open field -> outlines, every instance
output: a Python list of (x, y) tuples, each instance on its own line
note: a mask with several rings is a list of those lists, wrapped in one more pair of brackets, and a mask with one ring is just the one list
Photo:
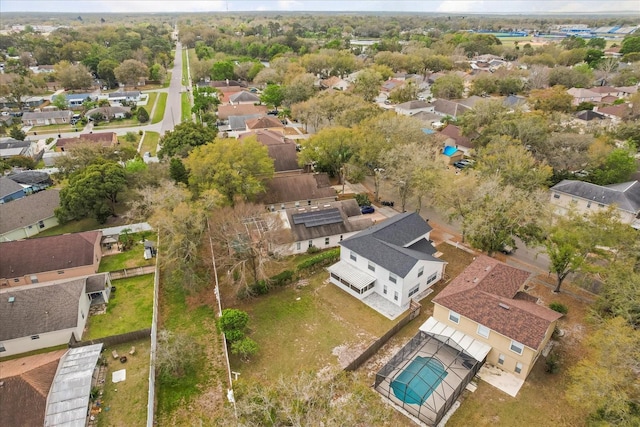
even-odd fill
[(112, 285), (116, 287), (116, 291), (111, 293), (110, 302), (106, 305), (107, 313), (91, 315), (88, 320), (87, 331), (83, 337), (85, 341), (147, 328), (151, 326), (153, 303), (153, 274), (148, 274), (125, 279), (113, 280)]
[[(102, 410), (97, 416), (99, 427), (116, 426), (145, 426), (147, 415), (148, 387), (150, 359), (150, 340), (147, 339), (104, 348), (103, 356), (107, 362), (106, 378), (102, 388), (102, 393), (100, 397)], [(112, 383), (112, 372), (126, 368), (126, 380), (118, 383)], [(114, 349), (120, 355), (126, 355), (128, 361), (124, 364), (111, 356)], [(129, 352), (133, 345), (136, 352), (131, 356)]]

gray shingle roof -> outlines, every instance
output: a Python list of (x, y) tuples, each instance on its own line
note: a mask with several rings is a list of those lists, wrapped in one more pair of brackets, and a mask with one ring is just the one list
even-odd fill
[(259, 102), (260, 98), (254, 94), (253, 94), (249, 92), (243, 91), (237, 93), (230, 96), (229, 99), (232, 102)]
[[(0, 291), (0, 337), (0, 341), (8, 340), (71, 328), (77, 326), (79, 301), (85, 287), (85, 278), (61, 282), (51, 283), (6, 289)], [(11, 303), (9, 297), (14, 297)]]
[(59, 189), (48, 189), (4, 204), (0, 204), (0, 235), (16, 229), (37, 223), (38, 221), (47, 219), (53, 217), (55, 208), (59, 207), (60, 202)]
[(23, 189), (21, 185), (11, 179), (7, 177), (0, 177), (0, 198), (4, 197), (17, 192)]
[(551, 190), (606, 205), (611, 205), (615, 204), (619, 209), (634, 213), (640, 212), (640, 181), (631, 181), (623, 183), (603, 186), (576, 180), (564, 180), (550, 188)]
[(419, 260), (425, 260), (439, 262), (444, 262), (432, 256), (435, 251), (425, 250), (425, 246), (418, 239), (433, 229), (415, 212), (400, 214), (344, 240), (341, 245), (346, 248), (401, 277), (405, 277)]

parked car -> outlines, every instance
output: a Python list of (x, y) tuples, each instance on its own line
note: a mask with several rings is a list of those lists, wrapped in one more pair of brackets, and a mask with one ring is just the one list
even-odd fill
[(516, 249), (516, 248), (513, 247), (508, 245), (504, 245), (500, 251), (502, 253), (506, 255), (510, 255), (514, 253)]
[(453, 166), (459, 169), (463, 169), (472, 165), (473, 163), (473, 161), (465, 159), (463, 159), (453, 163)]
[(361, 213), (364, 214), (370, 214), (375, 212), (375, 208), (372, 206), (362, 206), (361, 209)]

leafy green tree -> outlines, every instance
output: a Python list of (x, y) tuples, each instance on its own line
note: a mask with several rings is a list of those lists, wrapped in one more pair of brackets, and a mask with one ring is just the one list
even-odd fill
[(58, 80), (63, 87), (67, 89), (83, 89), (91, 87), (93, 79), (87, 67), (82, 64), (72, 64), (67, 61), (61, 61), (54, 66), (54, 69)]
[(145, 108), (143, 107), (139, 107), (136, 112), (136, 116), (137, 120), (141, 123), (145, 123), (149, 121), (149, 115)]
[(584, 60), (591, 68), (597, 68), (600, 62), (604, 57), (604, 52), (603, 54), (602, 50), (596, 49), (589, 49), (586, 53)]
[(188, 184), (188, 176), (189, 178), (188, 172), (180, 158), (172, 157), (170, 160), (170, 177), (177, 183)]
[(419, 90), (416, 84), (412, 81), (408, 81), (403, 84), (393, 89), (389, 95), (390, 100), (395, 103), (401, 103), (410, 101), (416, 99)]
[(127, 85), (135, 87), (142, 81), (148, 77), (148, 67), (143, 63), (134, 59), (127, 59), (113, 70), (114, 74), (118, 81)]
[(221, 81), (228, 79), (234, 79), (234, 66), (233, 62), (229, 61), (219, 61), (214, 63), (211, 69), (211, 73), (210, 75), (212, 80)]
[(64, 94), (60, 94), (54, 96), (51, 101), (51, 104), (58, 108), (60, 110), (64, 110), (68, 109), (69, 106), (65, 95)]
[(603, 50), (605, 49), (606, 45), (606, 40), (603, 38), (592, 38), (587, 42), (586, 46), (592, 48)]
[(524, 82), (518, 77), (507, 77), (497, 80), (497, 86), (498, 92), (503, 96), (515, 94), (522, 92), (524, 88)]
[(640, 52), (640, 36), (634, 36), (630, 37), (627, 37), (622, 41), (620, 53), (624, 55), (631, 53)]
[(474, 95), (492, 94), (497, 92), (498, 88), (498, 80), (493, 74), (484, 73), (479, 75), (473, 80), (470, 93)]
[(530, 96), (531, 103), (535, 109), (547, 112), (555, 111), (566, 112), (570, 112), (573, 107), (572, 105), (573, 97), (566, 92), (566, 88), (563, 86), (557, 85), (547, 89), (540, 89), (532, 90)]
[(603, 321), (585, 343), (586, 355), (569, 373), (570, 383), (565, 395), (571, 403), (590, 413), (589, 425), (607, 425), (634, 426), (640, 424), (640, 410), (638, 406), (640, 395), (636, 370), (640, 360), (640, 330), (635, 329), (619, 316)]
[(214, 189), (224, 196), (229, 204), (233, 205), (237, 195), (248, 200), (265, 191), (265, 182), (272, 177), (274, 170), (273, 160), (269, 157), (267, 149), (254, 138), (247, 138), (241, 141), (233, 139), (216, 139), (213, 143), (195, 147), (185, 160), (185, 165), (189, 171), (189, 184), (195, 194), (201, 194), (207, 190)]
[(454, 74), (448, 74), (437, 79), (433, 84), (431, 90), (434, 96), (438, 98), (453, 99), (461, 98), (464, 90), (464, 82), (462, 78)]
[(303, 102), (311, 98), (315, 94), (316, 90), (314, 83), (316, 79), (312, 74), (304, 73), (294, 77), (291, 82), (284, 87), (283, 94), (283, 99), (282, 103), (285, 105), (290, 106), (296, 103)]
[(199, 146), (213, 142), (217, 133), (217, 129), (213, 129), (196, 123), (188, 122), (183, 122), (175, 127), (173, 131), (169, 131), (161, 138), (160, 143), (161, 148), (157, 155), (161, 158), (177, 156), (182, 157), (186, 157), (193, 148)]
[(21, 128), (17, 126), (14, 126), (10, 128), (9, 136), (14, 139), (18, 140), (23, 141), (26, 139), (26, 134)]
[(339, 127), (333, 127), (322, 130), (307, 140), (302, 142), (302, 149), (298, 157), (299, 165), (315, 164), (315, 170), (326, 172), (333, 177), (338, 176), (343, 170), (343, 166), (349, 162), (355, 151), (355, 143), (352, 130), (347, 128)]
[(634, 152), (628, 148), (614, 148), (606, 158), (603, 164), (591, 172), (592, 173), (585, 178), (590, 182), (600, 185), (606, 185), (625, 182), (629, 180), (631, 176), (637, 169), (636, 161), (634, 157)]
[(556, 67), (549, 72), (549, 86), (555, 86), (560, 85), (566, 88), (576, 87), (580, 88), (591, 87), (591, 80), (590, 76), (573, 67), (574, 68), (562, 67)]
[(240, 331), (245, 332), (249, 321), (249, 315), (244, 311), (237, 309), (230, 308), (223, 310), (221, 316), (217, 320), (217, 325), (220, 331), (226, 334), (232, 331)]
[(0, 95), (6, 97), (8, 101), (17, 105), (18, 109), (22, 111), (24, 104), (25, 98), (31, 94), (38, 86), (34, 79), (20, 75), (12, 78), (7, 82), (0, 85)]
[(236, 341), (231, 344), (231, 354), (237, 355), (241, 357), (243, 361), (247, 361), (253, 356), (258, 353), (259, 349), (258, 345), (255, 341), (248, 337), (244, 337), (243, 339)]
[(126, 186), (126, 174), (124, 168), (115, 162), (104, 162), (91, 165), (72, 174), (69, 179), (69, 184), (60, 191), (60, 207), (56, 209), (55, 213), (60, 222), (65, 222), (72, 219), (78, 219), (91, 215), (102, 224), (106, 222), (108, 217), (114, 215), (118, 195)]
[(279, 85), (273, 84), (268, 84), (262, 93), (260, 97), (261, 101), (265, 104), (273, 107), (277, 110), (282, 103), (284, 99), (285, 93), (283, 87)]
[(152, 65), (149, 69), (149, 79), (152, 81), (160, 82), (160, 83), (164, 82), (166, 75), (166, 71), (163, 66), (157, 63)]
[(359, 72), (356, 78), (353, 89), (354, 93), (361, 95), (367, 102), (373, 102), (380, 92), (380, 86), (382, 83), (382, 75), (375, 70), (367, 68)]

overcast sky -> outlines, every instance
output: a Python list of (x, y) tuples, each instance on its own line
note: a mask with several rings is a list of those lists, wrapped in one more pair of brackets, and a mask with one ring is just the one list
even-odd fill
[(640, 18), (640, 0), (450, 0), (371, 0), (367, 1), (353, 0), (306, 0), (302, 1), (292, 0), (218, 0), (211, 1), (171, 0), (0, 0), (0, 13), (16, 11), (39, 12), (104, 13), (166, 12), (267, 11), (365, 11), (467, 13), (518, 13), (522, 14), (541, 13), (585, 13), (604, 12), (608, 13), (627, 12)]

